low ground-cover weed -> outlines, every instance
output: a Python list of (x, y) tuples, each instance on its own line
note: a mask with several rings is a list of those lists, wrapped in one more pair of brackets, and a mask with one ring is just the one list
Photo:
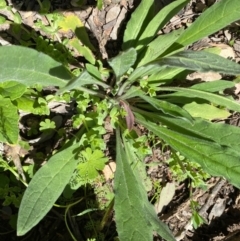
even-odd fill
[[(155, 14), (153, 0), (142, 0), (128, 22), (124, 35), (121, 53), (108, 61), (111, 70), (103, 68), (100, 61), (92, 60), (91, 48), (83, 49), (88, 63), (77, 77), (68, 68), (44, 54), (32, 49), (17, 46), (0, 47), (0, 82), (13, 81), (21, 86), (30, 87), (35, 85), (59, 87), (58, 97), (69, 91), (72, 98), (83, 101), (73, 118), (74, 126), (78, 131), (73, 138), (64, 144), (33, 177), (24, 194), (18, 214), (17, 235), (23, 235), (31, 229), (47, 214), (66, 187), (74, 180), (80, 180), (76, 187), (90, 183), (103, 168), (107, 160), (104, 154), (105, 147), (102, 137), (107, 132), (104, 123), (109, 117), (116, 139), (116, 171), (114, 177), (114, 211), (119, 240), (151, 240), (154, 230), (164, 239), (170, 241), (175, 240), (168, 228), (158, 218), (153, 207), (149, 202), (141, 172), (144, 168), (138, 152), (134, 145), (139, 134), (135, 130), (136, 124), (143, 127), (190, 161), (198, 163), (208, 174), (225, 178), (236, 187), (240, 188), (239, 176), (240, 171), (238, 138), (240, 134), (239, 128), (223, 124), (214, 124), (206, 119), (204, 114), (196, 117), (186, 105), (192, 103), (196, 106), (204, 104), (206, 109), (213, 104), (215, 109), (240, 112), (240, 105), (231, 98), (222, 95), (223, 90), (234, 87), (234, 82), (222, 80), (209, 83), (198, 83), (189, 88), (173, 86), (175, 77), (186, 70), (203, 72), (214, 71), (230, 75), (240, 75), (240, 65), (210, 52), (185, 50), (187, 46), (217, 31), (240, 18), (238, 0), (222, 0), (215, 4), (204, 12), (188, 29), (157, 36), (158, 31), (187, 4), (187, 0), (175, 1)], [(0, 140), (7, 143), (18, 144), (17, 114), (18, 106), (13, 100), (23, 97), (26, 92), (24, 87), (19, 96), (13, 98), (11, 94), (1, 94), (1, 132)], [(6, 105), (11, 105), (11, 115), (6, 109)], [(15, 127), (14, 132), (11, 126), (10, 119)]]

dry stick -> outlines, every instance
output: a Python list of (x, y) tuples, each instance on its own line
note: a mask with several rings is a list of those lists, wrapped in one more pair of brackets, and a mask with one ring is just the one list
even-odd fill
[[(222, 187), (227, 181), (224, 179), (219, 178), (218, 182), (216, 183), (209, 196), (206, 202), (201, 208), (199, 211), (199, 215), (200, 215), (206, 219), (208, 214), (207, 215), (207, 211), (214, 202), (214, 200), (216, 196)], [(188, 231), (192, 231), (193, 229), (192, 223), (190, 219), (186, 225), (185, 225), (184, 229), (176, 238), (177, 241), (178, 241), (182, 240), (185, 236), (187, 232)]]

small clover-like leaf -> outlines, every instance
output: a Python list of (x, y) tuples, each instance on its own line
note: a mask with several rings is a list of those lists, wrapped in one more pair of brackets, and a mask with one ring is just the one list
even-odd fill
[(40, 126), (39, 130), (42, 131), (48, 130), (51, 129), (55, 129), (56, 127), (55, 122), (50, 120), (51, 119), (47, 119), (44, 121), (40, 122)]
[(103, 170), (105, 164), (108, 160), (105, 156), (104, 158), (104, 153), (100, 150), (95, 150), (93, 151), (89, 148), (86, 149), (86, 150), (82, 152), (82, 155), (85, 160), (84, 162), (81, 162), (78, 166), (80, 176), (87, 179), (93, 179), (97, 177), (99, 173), (97, 172)]

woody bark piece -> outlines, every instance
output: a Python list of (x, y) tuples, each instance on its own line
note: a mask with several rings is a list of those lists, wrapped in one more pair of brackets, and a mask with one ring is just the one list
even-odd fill
[(116, 24), (115, 24), (113, 29), (110, 35), (110, 37), (112, 40), (116, 40), (117, 38), (118, 32), (120, 28), (122, 23), (123, 23), (123, 21), (125, 18), (127, 11), (128, 10), (123, 7), (121, 10), (121, 11), (117, 19)]

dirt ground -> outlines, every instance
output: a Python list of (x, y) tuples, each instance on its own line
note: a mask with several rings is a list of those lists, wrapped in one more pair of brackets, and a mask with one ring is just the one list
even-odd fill
[[(207, 182), (207, 190), (198, 189), (190, 190), (187, 181), (178, 184), (174, 195), (167, 206), (159, 213), (160, 219), (167, 223), (178, 241), (240, 241), (240, 191), (229, 184), (224, 180), (217, 178), (210, 178)], [(104, 61), (105, 60), (118, 54), (121, 44), (124, 29), (133, 11), (139, 3), (139, 0), (105, 0), (103, 9), (99, 11), (96, 7), (96, 1), (92, 0), (87, 0), (84, 6), (80, 8), (76, 8), (76, 1), (51, 0), (51, 11), (60, 11), (66, 14), (73, 14), (79, 17), (87, 29), (92, 43), (96, 49), (96, 56)], [(16, 237), (15, 231), (9, 231), (5, 224), (8, 218), (6, 214), (0, 215), (0, 241), (8, 240), (45, 241), (55, 240), (64, 241), (72, 240), (68, 232), (63, 219), (59, 214), (59, 209), (53, 208), (47, 216), (32, 230), (26, 235), (22, 237)], [(236, 23), (190, 46), (191, 49), (198, 50), (212, 46), (217, 46), (221, 48), (221, 55), (227, 58), (233, 59), (237, 62), (240, 62), (240, 46), (239, 23)], [(159, 34), (164, 34), (189, 25), (208, 7), (215, 3), (218, 0), (191, 0), (188, 5), (175, 16), (165, 27)], [(8, 0), (9, 4), (14, 6), (16, 12), (20, 13), (24, 25), (29, 29), (35, 29), (34, 22), (38, 19), (45, 19), (39, 13), (39, 6), (37, 1), (29, 0), (24, 1)], [(192, 213), (189, 198), (190, 192), (192, 192), (193, 197), (200, 205), (199, 212), (206, 222), (200, 227), (196, 229), (193, 228), (190, 221)], [(0, 40), (1, 45), (19, 44), (19, 38), (11, 33), (7, 25), (1, 25)], [(189, 76), (189, 81), (199, 80), (209, 81), (224, 78), (220, 74), (212, 73), (202, 74), (198, 73), (194, 73)], [(158, 166), (148, 171), (148, 174), (155, 179), (163, 176), (168, 172), (167, 167)], [(227, 123), (238, 126), (240, 118), (239, 114), (234, 114), (226, 120), (221, 120)], [(171, 2), (171, 0), (156, 0), (156, 12), (165, 5)], [(239, 100), (239, 85), (237, 84), (235, 89), (232, 94), (236, 100)], [(112, 234), (116, 233), (114, 223), (115, 222), (111, 221), (108, 228)], [(84, 224), (84, 219), (81, 222), (75, 225), (80, 226)], [(0, 10), (0, 14), (4, 15), (6, 12)], [(110, 234), (107, 240), (113, 240)], [(235, 40), (233, 44), (229, 44), (231, 40)], [(158, 236), (154, 240), (162, 240)], [(79, 233), (80, 240), (84, 240)], [(1, 208), (6, 213), (9, 211)], [(72, 33), (66, 33), (71, 37)], [(41, 33), (47, 37), (46, 33)]]

